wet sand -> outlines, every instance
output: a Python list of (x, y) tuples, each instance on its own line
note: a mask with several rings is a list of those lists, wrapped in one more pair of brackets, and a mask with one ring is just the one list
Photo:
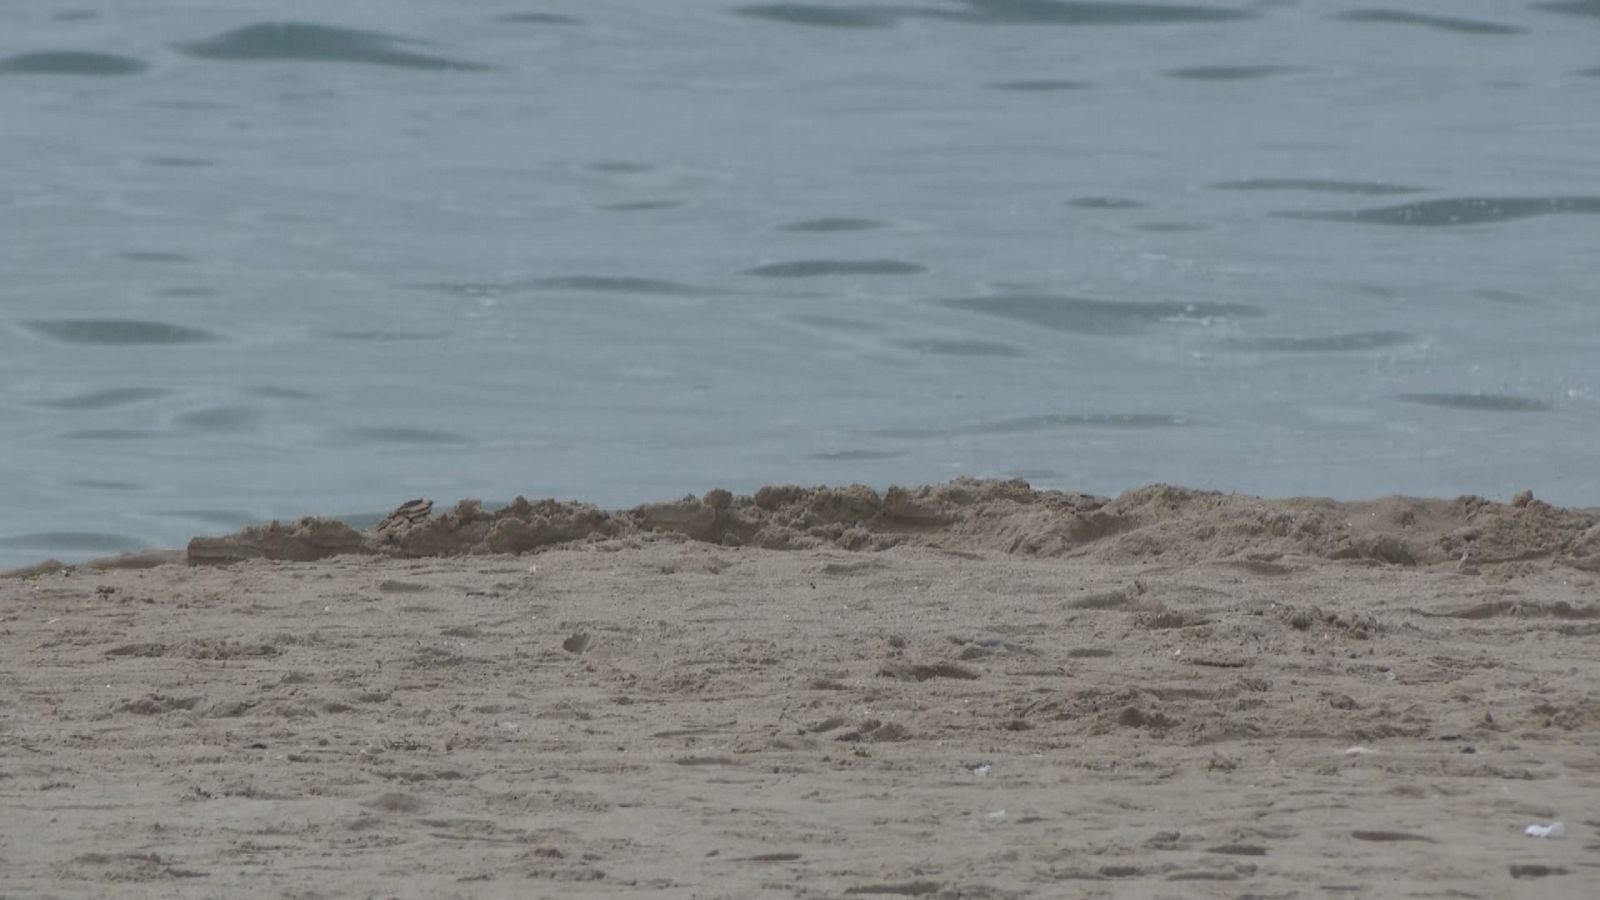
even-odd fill
[[(751, 498), (721, 493), (612, 514), (579, 504), (531, 503), (489, 513), (468, 503), (444, 514), (417, 504), (370, 532), (314, 519), (194, 543), (188, 552), (0, 579), (0, 894), (35, 896), (1057, 897), (1577, 897), (1600, 879), (1600, 514), (1528, 500), (1264, 500), (1157, 486), (1112, 499), (1033, 492), (1018, 483), (963, 482), (904, 491), (770, 489)], [(1524, 827), (1561, 820), (1563, 840), (1528, 838)]]

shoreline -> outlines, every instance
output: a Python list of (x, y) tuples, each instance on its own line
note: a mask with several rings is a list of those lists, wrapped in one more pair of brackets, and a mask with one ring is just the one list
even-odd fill
[[(1076, 555), (1105, 539), (1129, 543), (1125, 534), (1155, 529), (1161, 541), (1207, 558), (1243, 553), (1298, 552), (1330, 559), (1363, 559), (1405, 565), (1493, 563), (1548, 556), (1600, 571), (1600, 508), (1556, 508), (1524, 492), (1503, 503), (1468, 494), (1451, 499), (1393, 495), (1367, 500), (1342, 501), (1316, 497), (1268, 498), (1155, 484), (1110, 497), (1034, 488), (1025, 481), (960, 478), (945, 484), (888, 488), (773, 485), (744, 496), (714, 488), (703, 495), (609, 511), (581, 501), (516, 499), (490, 511), (469, 498), (444, 511), (425, 498), (406, 502), (370, 528), (356, 528), (340, 520), (316, 516), (249, 526), (230, 534), (194, 537), (185, 549), (150, 549), (67, 564), (53, 559), (0, 572), (0, 577), (25, 577), (65, 570), (139, 569), (169, 564), (225, 565), (253, 558), (308, 562), (344, 554), (412, 557), (531, 553), (569, 544), (657, 533), (678, 534), (697, 542), (787, 550), (832, 546), (854, 550), (948, 541), (1028, 556)], [(1213, 540), (1219, 529), (1231, 531), (1231, 541)]]

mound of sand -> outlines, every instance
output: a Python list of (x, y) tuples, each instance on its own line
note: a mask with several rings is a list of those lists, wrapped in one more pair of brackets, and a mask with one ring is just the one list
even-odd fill
[(881, 550), (902, 545), (991, 550), (1033, 557), (1085, 557), (1102, 562), (1166, 561), (1187, 563), (1235, 558), (1267, 562), (1282, 554), (1413, 566), (1443, 563), (1493, 564), (1545, 558), (1600, 571), (1600, 513), (1554, 507), (1522, 494), (1509, 505), (1471, 496), (1445, 500), (1392, 497), (1355, 503), (1310, 498), (1274, 500), (1161, 485), (1131, 491), (1115, 499), (1031, 488), (1026, 482), (962, 479), (941, 485), (876, 491), (867, 487), (766, 487), (742, 497), (717, 488), (702, 496), (608, 513), (591, 504), (521, 498), (493, 512), (470, 499), (437, 516), (428, 500), (410, 501), (373, 529), (361, 531), (336, 520), (309, 518), (246, 528), (230, 536), (195, 538), (186, 550), (189, 564), (227, 564), (255, 558), (304, 562), (348, 553), (414, 557), (528, 553), (570, 543), (666, 534), (714, 544), (786, 550), (813, 549)]

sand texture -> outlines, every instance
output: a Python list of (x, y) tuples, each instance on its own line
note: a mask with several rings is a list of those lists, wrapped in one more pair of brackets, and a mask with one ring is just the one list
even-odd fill
[[(1589, 897), (1600, 873), (1600, 515), (1529, 500), (1267, 500), (1155, 486), (1110, 499), (1032, 490), (1020, 482), (962, 482), (905, 490), (771, 488), (608, 512), (581, 504), (519, 501), (492, 513), (470, 502), (443, 513), (417, 501), (369, 531), (313, 518), (194, 542), (187, 551), (0, 578), (0, 896), (928, 898), (1111, 897)], [(1542, 841), (1522, 829), (1559, 820), (1567, 836)]]

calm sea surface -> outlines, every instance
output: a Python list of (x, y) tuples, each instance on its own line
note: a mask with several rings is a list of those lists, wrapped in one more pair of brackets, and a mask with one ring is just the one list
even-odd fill
[(1600, 505), (1600, 1), (1081, 3), (1046, 0), (908, 0), (858, 5), (690, 0), (283, 2), (6, 0), (0, 21), (0, 565), (167, 545), (275, 516), (377, 514), (408, 498), (562, 496), (613, 506), (772, 482), (889, 484), (1017, 474), (1040, 486), (1110, 493), (1155, 481), (1268, 494), (1535, 494), (1563, 504)]

